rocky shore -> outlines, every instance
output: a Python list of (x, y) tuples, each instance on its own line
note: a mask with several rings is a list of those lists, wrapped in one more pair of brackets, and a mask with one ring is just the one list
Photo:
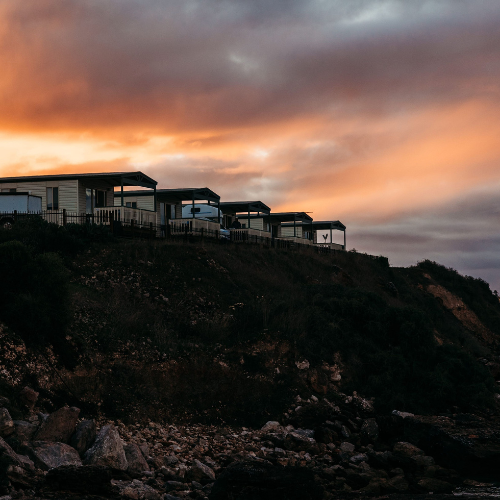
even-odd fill
[(0, 397), (0, 500), (31, 498), (121, 498), (135, 500), (218, 499), (325, 499), (337, 497), (367, 497), (433, 494), (448, 494), (463, 486), (474, 487), (488, 486), (473, 479), (474, 473), (488, 474), (490, 480), (500, 476), (498, 431), (484, 417), (465, 415), (422, 417), (396, 411), (390, 416), (375, 416), (370, 402), (356, 395), (348, 396), (340, 393), (334, 402), (312, 396), (305, 401), (299, 397), (280, 422), (270, 420), (260, 429), (199, 425), (179, 426), (151, 422), (147, 425), (82, 419), (78, 408), (63, 407), (48, 415), (36, 411), (37, 393), (26, 386), (21, 392), (15, 406), (24, 408), (24, 419), (14, 421), (9, 414), (10, 400)]

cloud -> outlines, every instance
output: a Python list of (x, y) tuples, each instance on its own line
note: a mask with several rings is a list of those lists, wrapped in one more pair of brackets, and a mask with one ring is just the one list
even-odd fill
[(410, 263), (428, 257), (499, 281), (496, 234), (498, 205), (487, 187), (500, 183), (500, 85), (500, 5), (497, 0), (424, 0), (416, 2), (401, 0), (120, 0), (38, 0), (34, 2), (0, 1), (0, 175), (72, 171), (141, 170), (160, 181), (160, 187), (208, 186), (226, 199), (260, 199), (276, 210), (306, 210), (317, 219), (341, 219), (348, 227), (348, 245), (375, 253), (388, 253), (394, 263)]

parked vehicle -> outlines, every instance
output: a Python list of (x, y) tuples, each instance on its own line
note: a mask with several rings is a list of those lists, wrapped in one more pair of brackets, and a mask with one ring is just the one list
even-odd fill
[(182, 206), (182, 218), (186, 219), (193, 217), (193, 210), (194, 212), (194, 218), (201, 219), (205, 219), (222, 222), (223, 218), (223, 213), (215, 205), (201, 204), (194, 204), (194, 208), (192, 204), (188, 204)]
[(6, 228), (10, 228), (13, 223), (16, 216), (22, 217), (28, 214), (36, 214), (42, 212), (42, 198), (28, 193), (4, 192), (0, 192), (0, 227)]

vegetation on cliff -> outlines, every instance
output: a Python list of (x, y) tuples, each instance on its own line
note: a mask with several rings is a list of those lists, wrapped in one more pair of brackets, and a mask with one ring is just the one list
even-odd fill
[[(64, 401), (76, 404), (86, 412), (130, 420), (154, 418), (187, 419), (200, 421), (260, 424), (282, 413), (297, 392), (327, 394), (334, 398), (336, 388), (374, 398), (377, 410), (385, 412), (395, 409), (420, 413), (432, 413), (493, 407), (500, 327), (500, 304), (486, 283), (427, 261), (407, 269), (389, 267), (386, 258), (348, 252), (324, 255), (311, 250), (282, 250), (250, 245), (231, 245), (208, 241), (117, 241), (100, 228), (71, 227), (59, 228), (48, 223), (19, 223), (10, 231), (0, 231), (0, 272), (3, 284), (0, 300), (0, 320), (13, 336), (21, 337), (28, 347), (47, 357), (49, 344), (58, 359), (40, 381), (35, 370), (26, 367), (12, 384), (35, 383), (50, 407)], [(21, 359), (16, 356), (3, 367), (5, 373)]]

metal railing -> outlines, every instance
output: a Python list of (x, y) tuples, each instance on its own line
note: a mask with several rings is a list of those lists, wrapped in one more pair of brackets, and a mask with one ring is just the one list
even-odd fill
[[(129, 212), (122, 211), (124, 207), (108, 207), (98, 209), (92, 214), (80, 214), (70, 213), (65, 210), (57, 211), (43, 211), (39, 213), (0, 213), (0, 229), (3, 225), (1, 220), (8, 220), (10, 224), (26, 218), (40, 217), (49, 222), (64, 226), (71, 223), (101, 225), (108, 227), (111, 233), (118, 237), (135, 238), (160, 239), (182, 242), (189, 242), (206, 239), (226, 244), (251, 244), (280, 249), (314, 249), (319, 253), (332, 254), (338, 251), (343, 251), (343, 245), (318, 245), (301, 238), (280, 238), (272, 237), (270, 232), (242, 229), (232, 229), (228, 231), (221, 231), (218, 223), (196, 219), (172, 219), (162, 226), (148, 221), (148, 217), (142, 217), (133, 218), (135, 209), (124, 208)], [(156, 213), (148, 211), (151, 215)]]

